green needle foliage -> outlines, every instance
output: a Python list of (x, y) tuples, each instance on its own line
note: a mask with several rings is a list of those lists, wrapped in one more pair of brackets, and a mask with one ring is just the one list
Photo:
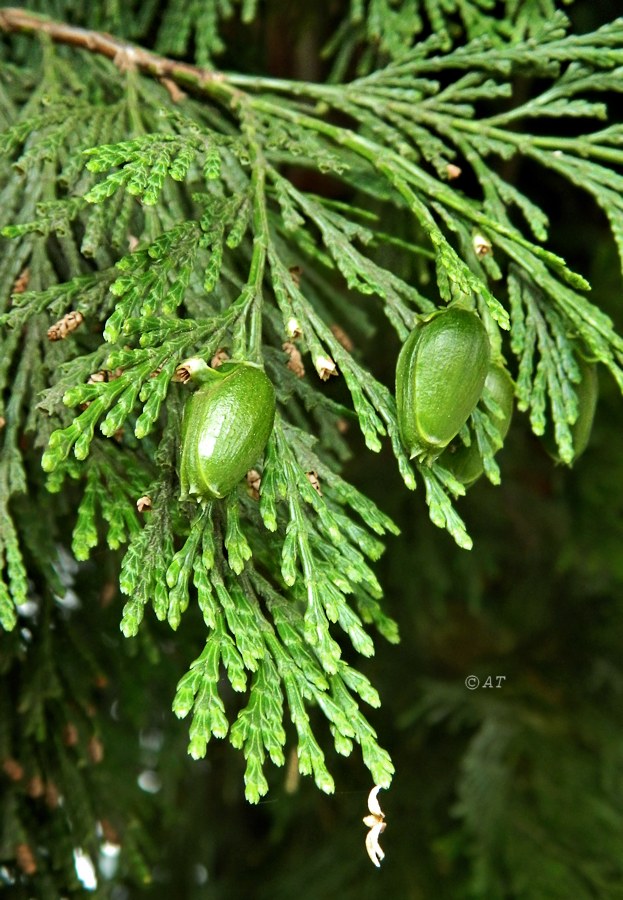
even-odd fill
[[(394, 399), (371, 341), (383, 313), (401, 343), (421, 317), (457, 301), (481, 315), (496, 359), (506, 358), (516, 377), (516, 401), (538, 436), (552, 429), (562, 462), (574, 461), (573, 426), (578, 416), (579, 355), (602, 366), (623, 389), (623, 341), (585, 279), (558, 255), (539, 186), (561, 181), (585, 191), (606, 216), (623, 263), (623, 129), (608, 122), (607, 103), (623, 86), (623, 19), (577, 35), (552, 0), (450, 2), (369, 0), (342, 4), (343, 18), (324, 50), (333, 67), (324, 84), (215, 69), (232, 16), (248, 32), (259, 13), (254, 0), (79, 4), (66, 0), (53, 6), (34, 3), (0, 11), (0, 311), (1, 315), (0, 622), (7, 633), (2, 665), (18, 698), (19, 723), (8, 727), (0, 753), (16, 786), (25, 767), (32, 782), (43, 765), (44, 746), (54, 746), (53, 763), (42, 781), (62, 785), (65, 821), (53, 859), (37, 861), (24, 792), (16, 788), (6, 800), (3, 853), (10, 871), (40, 878), (41, 897), (76, 889), (70, 848), (95, 849), (102, 838), (106, 787), (85, 777), (98, 758), (97, 729), (89, 720), (101, 661), (90, 663), (94, 681), (83, 682), (84, 668), (61, 645), (83, 646), (76, 635), (65, 638), (69, 561), (105, 560), (109, 579), (125, 596), (120, 629), (153, 658), (153, 618), (181, 633), (186, 616), (200, 629), (195, 660), (189, 654), (169, 691), (175, 716), (189, 721), (188, 753), (197, 760), (211, 753), (211, 738), (226, 739), (245, 756), (245, 796), (255, 804), (269, 791), (268, 759), (279, 768), (294, 746), (298, 769), (326, 793), (333, 793), (332, 760), (358, 747), (373, 783), (388, 788), (395, 768), (367, 716), (381, 701), (357, 659), (374, 655), (374, 631), (395, 644), (399, 628), (383, 607), (381, 587), (371, 566), (397, 527), (373, 501), (343, 477), (346, 429), (359, 429), (369, 452), (390, 448), (407, 491), (419, 487), (432, 521), (468, 550), (473, 544), (455, 503), (466, 490), (439, 462), (411, 463), (399, 437)], [(225, 499), (202, 503), (180, 499), (178, 468), (183, 408), (189, 390), (175, 374), (190, 355), (217, 363), (224, 356), (263, 365), (278, 394), (274, 431), (256, 470)], [(461, 434), (479, 440), (488, 479), (499, 484), (497, 409), (485, 396)], [(141, 881), (144, 849), (132, 836), (132, 802), (122, 829), (127, 871)], [(486, 721), (467, 758), (461, 800), (468, 821), (473, 757), (489, 753)], [(68, 697), (77, 710), (76, 740), (58, 737)], [(46, 523), (38, 543), (21, 508), (27, 502)], [(519, 190), (512, 175), (521, 164), (534, 173), (535, 191)]]

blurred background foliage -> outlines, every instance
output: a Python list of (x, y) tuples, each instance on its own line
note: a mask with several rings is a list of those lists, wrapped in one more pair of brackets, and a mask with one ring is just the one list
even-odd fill
[[(9, 722), (13, 695), (36, 677), (49, 726), (66, 719), (64, 687), (47, 680), (46, 653), (67, 685), (82, 684), (71, 715), (78, 733), (58, 732), (58, 741), (74, 748), (76, 770), (86, 781), (91, 802), (109, 811), (109, 880), (100, 884), (101, 895), (120, 900), (135, 896), (173, 900), (358, 898), (579, 900), (623, 897), (623, 503), (622, 406), (615, 384), (602, 373), (600, 400), (590, 446), (573, 470), (555, 466), (518, 413), (501, 456), (502, 486), (480, 482), (459, 505), (475, 543), (472, 552), (459, 551), (449, 536), (431, 525), (421, 501), (405, 490), (389, 454), (370, 455), (355, 433), (345, 475), (400, 524), (402, 536), (390, 539), (377, 571), (386, 593), (387, 610), (400, 624), (402, 642), (397, 648), (379, 641), (376, 656), (362, 665), (384, 703), (370, 718), (393, 757), (397, 772), (390, 791), (379, 796), (388, 822), (381, 842), (388, 856), (377, 872), (365, 855), (363, 817), (370, 785), (358, 760), (332, 760), (337, 787), (334, 797), (322, 796), (311, 782), (273, 768), (269, 798), (252, 808), (243, 800), (243, 763), (226, 746), (212, 742), (205, 761), (194, 762), (186, 756), (187, 726), (171, 716), (172, 688), (202, 640), (199, 613), (188, 613), (177, 635), (150, 619), (136, 638), (126, 642), (118, 627), (122, 600), (113, 586), (118, 560), (103, 548), (80, 569), (67, 562), (65, 603), (46, 600), (48, 613), (29, 637), (39, 654), (37, 667), (21, 653), (19, 632), (0, 637), (2, 684), (0, 721)], [(240, 25), (238, 13), (224, 24), (222, 66), (310, 80), (328, 76), (335, 61), (320, 55), (346, 5), (339, 1), (314, 4), (269, 3), (254, 24)], [(552, 178), (537, 196), (551, 217), (552, 248), (592, 282), (594, 299), (622, 330), (621, 286), (615, 249), (604, 219), (582, 195)], [(391, 386), (398, 344), (380, 315), (374, 337), (362, 341), (361, 352), (375, 360), (377, 376)], [(567, 10), (576, 30), (590, 30), (615, 17), (619, 3), (576, 0)], [(135, 810), (123, 839), (135, 846), (134, 867), (115, 871), (116, 808)], [(157, 4), (128, 3), (126, 13), (142, 8), (150, 31), (158, 30)], [(30, 780), (32, 817), (53, 808), (54, 796), (41, 797)], [(73, 5), (45, 4), (45, 12), (76, 21)], [(351, 56), (340, 63), (349, 72), (366, 61), (355, 42)], [(31, 551), (34, 579), (42, 547), (36, 533)], [(533, 176), (527, 166), (512, 173), (519, 188)], [(35, 506), (14, 509), (32, 528)], [(31, 897), (30, 890), (12, 885), (6, 896)], [(75, 879), (71, 897), (91, 895)], [(464, 682), (472, 674), (482, 686), (468, 691)], [(48, 841), (59, 841), (50, 812)], [(386, 227), (401, 230), (399, 216)]]

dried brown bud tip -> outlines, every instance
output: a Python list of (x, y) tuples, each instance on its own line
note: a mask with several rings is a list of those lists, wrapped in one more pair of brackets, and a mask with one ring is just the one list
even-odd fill
[(350, 429), (350, 424), (348, 420), (344, 418), (339, 418), (336, 422), (336, 427), (339, 433), (343, 435), (347, 434)]
[(104, 840), (111, 844), (120, 846), (121, 842), (120, 837), (118, 832), (110, 822), (108, 819), (101, 819), (99, 823)]
[(282, 349), (290, 356), (287, 366), (298, 378), (303, 378), (305, 375), (305, 370), (301, 354), (296, 345), (290, 342), (283, 342)]
[(103, 608), (108, 607), (117, 594), (118, 587), (116, 583), (111, 581), (103, 585), (99, 598), (100, 604)]
[(448, 180), (453, 180), (459, 177), (462, 173), (461, 168), (454, 164), (450, 163), (446, 165), (446, 169)]
[(29, 796), (33, 798), (39, 798), (44, 794), (45, 788), (43, 780), (38, 774), (30, 778), (27, 784), (26, 789)]
[(261, 483), (261, 477), (259, 471), (252, 469), (246, 473), (246, 481), (247, 483), (249, 496), (254, 500), (259, 500)]
[(142, 513), (152, 509), (152, 499), (146, 495), (139, 498), (136, 502), (137, 512)]
[(17, 864), (24, 874), (31, 876), (35, 874), (37, 870), (37, 866), (35, 857), (31, 848), (27, 843), (20, 843), (15, 848), (15, 856)]
[(5, 773), (12, 781), (17, 782), (23, 778), (24, 774), (23, 766), (15, 759), (9, 757), (3, 761), (2, 768)]
[(230, 356), (224, 348), (219, 348), (214, 355), (211, 360), (210, 365), (213, 368), (219, 368), (222, 364), (230, 359)]
[(12, 290), (12, 294), (19, 294), (23, 293), (27, 290), (30, 278), (30, 268), (25, 267), (15, 281)]
[(306, 472), (306, 476), (312, 486), (317, 492), (322, 497), (322, 492), (317, 472), (313, 470), (309, 470), (311, 471)]
[(337, 324), (331, 324), (330, 329), (337, 340), (349, 354), (354, 348), (354, 343), (348, 334)]
[(104, 746), (100, 739), (95, 736), (92, 736), (89, 741), (87, 747), (87, 752), (90, 760), (93, 764), (97, 764), (101, 763), (104, 757)]
[(296, 287), (299, 288), (303, 271), (302, 267), (297, 265), (289, 268), (289, 272)]
[(84, 320), (82, 313), (78, 311), (71, 311), (64, 316), (50, 327), (47, 332), (47, 336), (50, 341), (55, 341), (64, 339), (68, 334), (72, 332), (80, 326)]
[(55, 783), (51, 782), (47, 782), (45, 789), (45, 801), (47, 806), (51, 809), (55, 809), (59, 806), (60, 797), (58, 789)]
[(65, 745), (69, 747), (77, 745), (79, 738), (78, 730), (73, 723), (67, 723), (63, 729), (63, 741)]

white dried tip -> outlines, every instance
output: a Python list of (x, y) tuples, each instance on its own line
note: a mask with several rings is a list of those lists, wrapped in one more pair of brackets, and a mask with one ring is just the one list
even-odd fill
[(379, 837), (386, 827), (385, 818), (378, 801), (378, 793), (382, 786), (378, 785), (373, 787), (368, 797), (368, 807), (370, 814), (365, 816), (363, 819), (364, 824), (370, 829), (366, 837), (365, 842), (367, 852), (371, 860), (376, 867), (380, 867), (380, 863), (384, 858), (385, 855), (379, 844)]
[(299, 322), (295, 317), (290, 317), (286, 324), (286, 333), (288, 337), (292, 340), (296, 339), (301, 337), (302, 333), (302, 329)]
[(482, 234), (476, 231), (472, 238), (472, 243), (474, 251), (477, 257), (481, 258), (491, 253), (492, 251), (492, 243)]
[(202, 359), (197, 357), (193, 357), (183, 361), (176, 369), (172, 380), (175, 382), (187, 383), (199, 370), (207, 368), (206, 362)]
[(314, 364), (319, 377), (323, 380), (327, 380), (332, 376), (337, 375), (337, 367), (334, 361), (330, 357), (319, 356), (314, 360)]

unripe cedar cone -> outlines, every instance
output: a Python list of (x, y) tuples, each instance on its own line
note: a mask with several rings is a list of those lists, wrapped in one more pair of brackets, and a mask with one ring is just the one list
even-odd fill
[(457, 307), (451, 307), (435, 314), (417, 326), (408, 337), (399, 355), (396, 374), (396, 395), (398, 424), (402, 440), (411, 457), (434, 459), (448, 445), (462, 427), (480, 399), (489, 366), (490, 348), (487, 333), (480, 319), (473, 312)]
[(248, 362), (222, 364), (218, 370), (210, 370), (205, 365), (194, 375), (203, 383), (188, 399), (184, 410), (180, 472), (181, 500), (193, 496), (200, 502), (224, 497), (232, 491), (262, 454), (272, 430), (275, 412), (275, 392), (271, 382), (260, 367)]

